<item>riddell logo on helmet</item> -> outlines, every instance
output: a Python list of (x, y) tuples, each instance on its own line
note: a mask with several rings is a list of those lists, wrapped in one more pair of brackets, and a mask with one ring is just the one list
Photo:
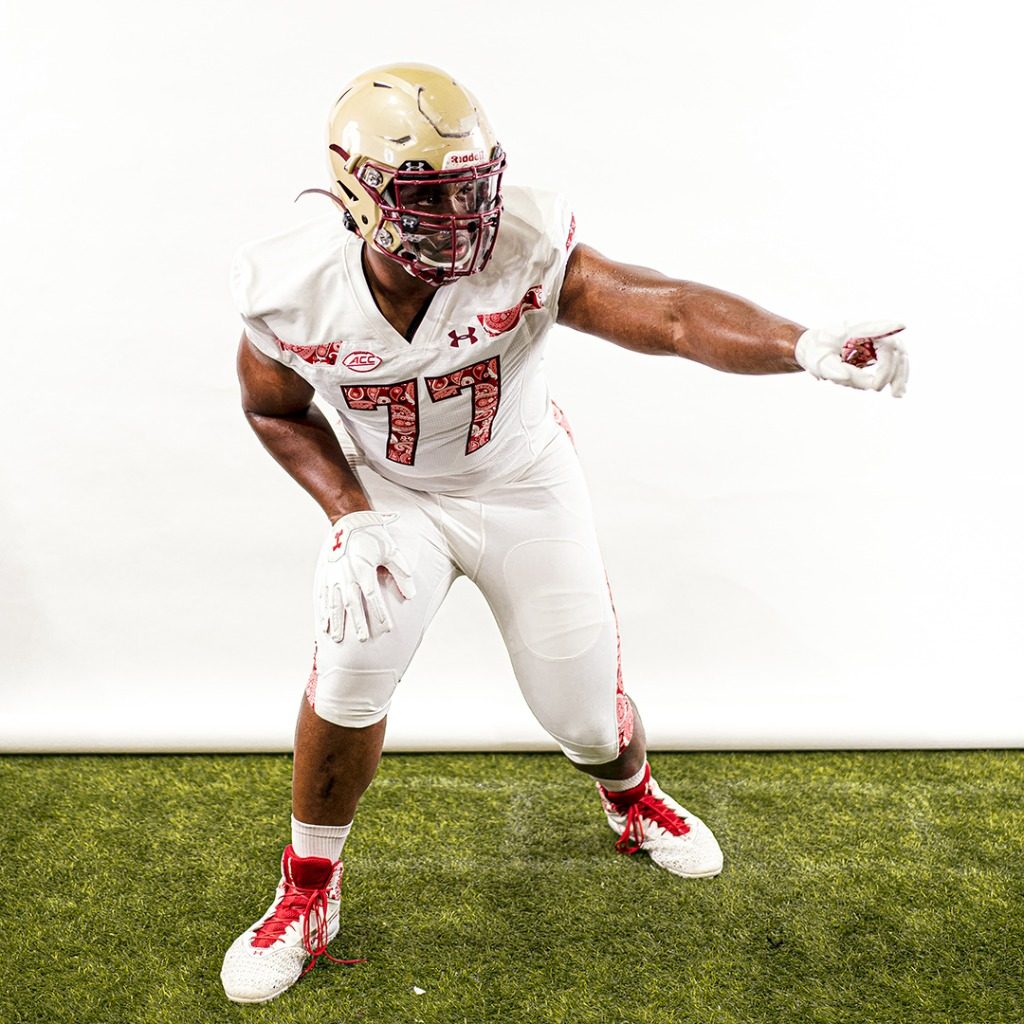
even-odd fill
[(480, 150), (475, 151), (460, 151), (450, 152), (445, 156), (442, 169), (447, 169), (464, 165), (480, 163), (485, 160), (485, 153)]
[(374, 353), (367, 351), (356, 351), (349, 354), (343, 361), (343, 365), (347, 368), (356, 372), (367, 372), (373, 370), (382, 363), (382, 359)]

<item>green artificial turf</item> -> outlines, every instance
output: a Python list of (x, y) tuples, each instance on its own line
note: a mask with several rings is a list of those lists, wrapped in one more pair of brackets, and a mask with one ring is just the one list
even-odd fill
[(360, 810), (347, 850), (342, 933), (331, 947), (335, 956), (365, 956), (369, 963), (351, 968), (323, 963), (291, 990), (264, 1006), (239, 1007), (224, 1000), (218, 976), (224, 950), (265, 908), (273, 892), (288, 819), (290, 760), (284, 756), (8, 757), (0, 759), (0, 806), (2, 810), (0, 1022), (90, 1023), (363, 1022), (546, 1024), (920, 1022), (967, 1024), (1024, 1021), (1024, 754), (1017, 752), (873, 752), (770, 754), (659, 754), (652, 759), (659, 782), (714, 827), (727, 857), (723, 875), (713, 880), (683, 881), (656, 869), (646, 858), (617, 856), (592, 786), (558, 757), (542, 755), (388, 755)]

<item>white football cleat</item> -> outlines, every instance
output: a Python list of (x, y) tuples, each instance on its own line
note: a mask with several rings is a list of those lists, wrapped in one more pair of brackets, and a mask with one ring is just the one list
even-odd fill
[(299, 858), (289, 844), (282, 857), (282, 876), (273, 902), (265, 915), (235, 940), (226, 954), (220, 977), (228, 999), (240, 1003), (257, 1003), (271, 1000), (283, 992), (315, 965), (321, 954), (336, 963), (358, 963), (362, 960), (338, 960), (326, 952), (326, 947), (339, 931), (340, 899), (342, 863), (319, 857)]
[(704, 823), (663, 792), (652, 777), (648, 766), (639, 798), (631, 791), (631, 802), (615, 801), (620, 794), (607, 791), (598, 783), (598, 788), (609, 825), (619, 838), (615, 848), (628, 855), (643, 851), (649, 854), (653, 862), (671, 873), (688, 878), (703, 878), (717, 876), (723, 869), (723, 854), (712, 832)]

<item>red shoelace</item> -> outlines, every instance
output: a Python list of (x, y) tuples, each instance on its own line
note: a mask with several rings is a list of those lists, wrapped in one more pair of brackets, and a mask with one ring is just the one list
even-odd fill
[(643, 821), (647, 819), (671, 834), (679, 836), (687, 834), (690, 830), (685, 820), (658, 798), (648, 793), (638, 799), (627, 808), (625, 827), (616, 844), (616, 849), (628, 855), (634, 854), (640, 850), (645, 837)]
[(336, 964), (351, 965), (367, 962), (365, 958), (341, 959), (333, 957), (326, 949), (328, 943), (327, 906), (327, 892), (325, 888), (313, 889), (302, 889), (285, 881), (285, 893), (272, 914), (257, 930), (251, 945), (265, 947), (273, 945), (300, 916), (304, 916), (303, 931), (303, 946), (311, 958), (303, 971), (303, 975), (313, 968), (322, 955)]

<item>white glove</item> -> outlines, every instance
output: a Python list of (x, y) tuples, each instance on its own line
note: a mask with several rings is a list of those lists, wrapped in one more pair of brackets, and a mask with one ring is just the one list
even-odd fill
[(404, 599), (411, 598), (415, 593), (410, 570), (387, 530), (387, 524), (397, 519), (397, 513), (384, 514), (373, 511), (358, 511), (343, 516), (333, 524), (324, 543), (320, 558), (317, 593), (321, 631), (339, 644), (345, 637), (347, 621), (359, 641), (367, 641), (369, 634), (365, 605), (385, 632), (390, 632), (392, 625), (378, 581), (378, 566), (391, 573)]
[(893, 397), (899, 398), (905, 393), (909, 370), (908, 355), (896, 336), (905, 328), (901, 323), (874, 321), (836, 329), (811, 329), (802, 334), (796, 343), (795, 358), (804, 369), (818, 379), (825, 379), (844, 386), (880, 391), (889, 384)]

